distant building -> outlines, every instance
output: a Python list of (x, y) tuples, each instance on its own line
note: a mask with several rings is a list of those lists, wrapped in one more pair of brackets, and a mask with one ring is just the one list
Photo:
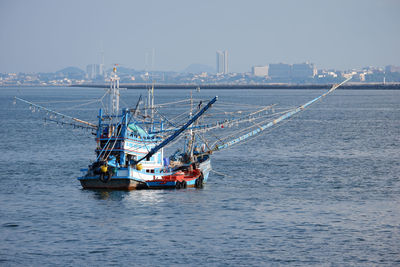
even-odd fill
[(102, 75), (103, 75), (104, 72), (103, 67), (104, 69), (103, 64), (88, 64), (86, 68), (86, 75), (88, 79), (95, 79), (97, 76)]
[(220, 74), (227, 74), (228, 72), (228, 51), (226, 50), (224, 51), (217, 51), (216, 54), (216, 65), (217, 73)]
[(252, 74), (255, 76), (260, 77), (264, 77), (268, 76), (268, 65), (264, 66), (253, 66), (252, 69)]
[(300, 64), (293, 64), (292, 67), (292, 72), (291, 74), (292, 78), (312, 78), (317, 75), (317, 70), (314, 64), (306, 63), (302, 63)]
[(289, 64), (279, 63), (277, 64), (269, 64), (268, 76), (272, 78), (290, 78), (291, 76), (291, 72), (292, 66)]
[(104, 76), (104, 64), (99, 64), (99, 71), (98, 75), (103, 76)]
[(387, 67), (386, 65), (385, 72), (387, 73), (391, 72), (393, 73), (398, 72), (396, 73), (400, 73), (400, 66), (388, 65)]
[(272, 78), (291, 78), (295, 79), (308, 78), (312, 78), (316, 76), (317, 74), (317, 70), (314, 64), (309, 63), (291, 64), (277, 63), (279, 64), (269, 64), (268, 76)]

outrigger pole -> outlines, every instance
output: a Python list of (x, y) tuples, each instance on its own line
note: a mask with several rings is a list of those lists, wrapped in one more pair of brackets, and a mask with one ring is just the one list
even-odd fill
[(192, 124), (201, 116), (203, 115), (206, 110), (207, 110), (217, 101), (218, 97), (216, 95), (212, 100), (208, 102), (208, 104), (204, 107), (189, 120), (186, 124), (176, 131), (169, 137), (166, 139), (161, 143), (152, 149), (151, 148), (150, 152), (136, 162), (136, 164), (140, 162), (145, 159), (149, 159), (152, 156), (159, 150), (163, 147), (165, 146), (172, 141), (184, 131)]
[(93, 124), (89, 122), (84, 121), (77, 118), (72, 117), (68, 115), (60, 113), (56, 111), (51, 110), (47, 108), (34, 103), (20, 98), (19, 97), (15, 97), (15, 99), (23, 102), (35, 107), (39, 109), (41, 109), (53, 114), (63, 117), (68, 118), (79, 123), (85, 124), (95, 129), (97, 129), (97, 125)]
[(257, 129), (250, 132), (230, 141), (221, 145), (216, 145), (212, 150), (208, 151), (208, 153), (220, 150), (225, 149), (231, 146), (247, 139), (248, 138), (258, 134), (259, 133), (273, 126), (282, 121), (291, 117), (299, 112), (304, 110), (311, 105), (322, 98), (331, 93), (336, 89), (351, 79), (353, 77), (351, 77), (342, 82), (343, 83), (333, 85), (331, 89), (327, 92), (297, 108), (296, 109), (286, 113), (276, 119), (272, 121), (267, 124), (260, 126)]

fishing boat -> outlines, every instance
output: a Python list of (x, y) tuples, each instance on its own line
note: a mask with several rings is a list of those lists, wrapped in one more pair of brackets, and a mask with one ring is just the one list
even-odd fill
[[(107, 90), (107, 105), (99, 110), (96, 124), (63, 114), (21, 98), (15, 99), (29, 104), (31, 108), (44, 111), (48, 114), (55, 114), (64, 119), (56, 123), (76, 126), (92, 130), (96, 140), (95, 159), (87, 168), (81, 169), (82, 174), (78, 179), (84, 189), (105, 189), (116, 190), (182, 188), (192, 187), (201, 188), (207, 182), (211, 169), (211, 156), (214, 152), (229, 148), (253, 137), (304, 110), (333, 91), (348, 80), (334, 86), (323, 94), (300, 106), (275, 112), (275, 105), (263, 106), (253, 110), (248, 107), (244, 110), (233, 110), (239, 105), (231, 105), (230, 110), (222, 112), (225, 118), (218, 117), (211, 120), (210, 110), (218, 100), (217, 96), (207, 100), (202, 100), (193, 99), (192, 92), (188, 103), (189, 111), (185, 116), (185, 120), (178, 123), (159, 112), (160, 105), (154, 105), (154, 86), (148, 88), (147, 102), (143, 103), (141, 95), (134, 108), (126, 108), (120, 109), (120, 96), (119, 79), (115, 66), (110, 76), (110, 86)], [(175, 143), (184, 146), (169, 155), (165, 155), (165, 148)], [(224, 137), (217, 137), (213, 143), (206, 137), (215, 136), (212, 131), (224, 132)], [(184, 103), (182, 100), (174, 103)]]

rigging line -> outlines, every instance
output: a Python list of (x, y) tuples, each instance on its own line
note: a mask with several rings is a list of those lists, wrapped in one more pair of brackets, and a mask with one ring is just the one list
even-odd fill
[[(190, 102), (191, 100), (190, 98), (186, 99), (185, 99), (172, 102), (161, 103), (156, 105), (156, 107), (159, 107), (175, 104), (187, 102)], [(192, 100), (195, 101), (206, 101), (209, 99), (202, 99), (198, 98), (200, 99), (193, 98)], [(189, 105), (188, 103), (187, 105)]]
[(289, 122), (296, 117), (300, 115), (299, 112), (292, 117), (289, 118), (280, 124), (276, 124), (272, 127), (267, 130), (265, 130), (261, 133), (253, 136), (241, 142), (239, 142), (235, 143), (228, 147), (226, 148), (228, 149), (232, 147), (237, 145), (238, 144), (244, 144), (261, 136), (271, 132), (271, 131), (276, 129), (284, 125)]
[[(244, 107), (248, 110), (257, 109), (263, 109), (263, 108), (271, 106), (272, 105), (265, 106), (264, 104), (263, 106), (257, 105), (251, 106), (244, 104), (243, 105), (237, 104), (233, 105), (229, 104), (224, 105), (224, 103), (218, 103), (218, 106), (231, 107), (236, 107), (234, 108), (240, 107)], [(274, 105), (278, 105), (276, 104), (271, 104)], [(293, 107), (295, 107), (294, 105)]]
[(59, 116), (73, 120), (80, 123), (85, 124), (93, 128), (97, 128), (97, 126), (89, 122), (84, 121), (80, 119), (55, 111), (34, 103), (23, 99), (15, 96), (14, 98), (22, 102), (26, 103), (39, 109), (42, 109), (46, 111), (47, 112), (58, 115)]
[[(255, 135), (251, 137), (244, 141), (235, 143), (228, 147), (226, 148), (230, 148), (240, 143), (240, 144), (244, 144), (259, 137), (260, 136), (268, 133), (275, 129), (280, 127), (284, 125), (293, 119), (295, 117), (292, 117), (285, 121), (281, 124), (277, 125), (273, 125), (275, 126), (270, 128), (264, 132), (264, 131), (260, 134)], [(264, 121), (259, 123), (264, 123), (268, 120)], [(250, 127), (248, 128), (252, 128), (255, 126), (253, 125)], [(217, 142), (216, 142), (212, 145), (215, 146)], [(296, 115), (298, 115), (297, 113)], [(260, 127), (259, 125), (258, 127)]]
[(266, 106), (261, 105), (255, 105), (239, 103), (229, 102), (222, 101), (224, 102), (219, 103), (219, 105), (226, 105), (238, 107), (242, 107), (257, 108), (255, 107), (262, 108)]
[(221, 143), (224, 143), (223, 140), (222, 140), (216, 135), (212, 133), (208, 133), (211, 135), (216, 139), (218, 140), (214, 142), (211, 146), (212, 147), (214, 147), (219, 140)]
[(211, 113), (214, 114), (222, 114), (227, 115), (229, 113), (234, 113), (235, 111), (232, 112), (226, 111), (225, 110), (221, 108), (215, 107), (214, 110), (218, 110), (223, 112), (221, 113)]
[(98, 160), (103, 153), (103, 151), (105, 155), (106, 151), (105, 149), (110, 146), (107, 145), (110, 143), (111, 139), (114, 135), (114, 133), (115, 131), (122, 122), (125, 116), (124, 115), (121, 119), (120, 123), (117, 124), (115, 129), (113, 129), (113, 133), (112, 131), (111, 135), (107, 141), (107, 142), (103, 148), (100, 152), (96, 160), (97, 162)]
[[(76, 138), (76, 139), (81, 141), (83, 138), (83, 137), (81, 137), (77, 136), (76, 131), (75, 132), (73, 128), (71, 132), (70, 130), (70, 132), (74, 138)], [(86, 136), (83, 136), (88, 139), (92, 139), (92, 136), (84, 135)], [(85, 127), (86, 130), (94, 130), (92, 129)], [(82, 135), (82, 132), (80, 132), (80, 135)]]
[[(174, 121), (179, 118), (185, 115), (185, 116), (189, 115), (190, 112), (186, 112), (182, 113), (179, 115), (169, 120)], [(176, 122), (177, 124), (179, 123), (177, 122)]]
[(314, 103), (318, 102), (319, 101), (327, 95), (331, 93), (339, 87), (351, 79), (353, 77), (349, 77), (349, 78), (342, 82), (343, 83), (333, 85), (332, 88), (323, 94), (313, 99), (298, 107), (294, 110), (290, 112), (284, 114), (276, 119), (272, 121), (267, 124), (261, 126), (260, 129), (256, 129), (248, 133), (228, 142), (222, 145), (215, 146), (215, 150), (219, 150), (230, 147), (231, 146), (235, 144), (259, 134), (261, 132), (269, 128), (275, 128), (274, 126), (282, 121), (286, 120), (290, 118), (296, 114), (307, 109), (308, 108)]
[(184, 135), (181, 135), (179, 136), (173, 141), (165, 146), (165, 147), (169, 147), (175, 144), (183, 138), (187, 136)]
[(46, 123), (47, 121), (50, 122), (60, 124), (61, 124), (61, 126), (65, 125), (69, 126), (73, 126), (74, 128), (87, 129), (85, 130), (91, 129), (91, 130), (94, 128), (86, 126), (82, 126), (77, 124), (72, 123), (63, 121), (62, 120), (58, 120), (50, 119), (45, 117), (44, 119)]
[[(276, 112), (269, 114), (262, 115), (257, 117), (250, 117), (261, 112), (266, 110), (260, 110), (243, 116), (235, 119), (232, 119), (230, 122), (234, 123), (242, 121), (247, 122), (245, 121), (251, 120), (268, 117), (270, 118), (275, 116), (289, 112), (295, 109), (287, 109), (280, 112)], [(247, 117), (249, 119), (244, 119)]]
[(129, 107), (129, 105), (121, 98), (120, 97), (120, 102), (121, 102), (126, 106), (124, 107)]
[[(249, 116), (248, 115), (241, 118), (234, 119), (230, 120), (220, 121), (213, 123), (214, 126), (207, 128), (201, 128), (194, 131), (205, 132), (220, 128), (220, 125), (225, 126), (223, 125), (227, 126), (223, 128), (225, 128), (229, 127), (230, 128), (236, 124), (248, 123), (262, 119), (265, 121), (269, 120), (275, 117), (280, 114), (273, 114), (273, 116), (269, 115), (265, 116), (252, 117), (244, 119)], [(225, 139), (229, 137), (239, 133), (243, 131), (245, 131), (249, 128), (254, 127), (252, 126), (246, 128), (231, 132), (232, 133), (223, 139)], [(287, 112), (289, 111), (284, 111)]]
[(155, 109), (155, 112), (159, 115), (172, 126), (174, 127), (178, 127), (175, 125), (165, 116), (157, 109)]
[(101, 102), (107, 95), (108, 95), (110, 90), (107, 90), (100, 99)]
[(61, 101), (63, 100), (57, 101), (45, 101), (35, 102), (38, 104), (46, 104), (63, 103), (69, 103), (82, 102), (98, 100), (99, 99), (88, 99), (84, 100), (67, 100)]
[(181, 103), (186, 102), (191, 100), (189, 99), (183, 99), (185, 100), (174, 101), (176, 102), (171, 102), (163, 103), (155, 105), (157, 107), (161, 107), (169, 105)]
[(104, 103), (103, 104), (103, 99), (108, 95), (110, 90), (108, 88), (106, 91), (100, 99), (99, 99), (103, 110), (106, 111), (107, 111), (107, 109)]
[(207, 140), (201, 135), (197, 133), (194, 134), (199, 137), (201, 140), (202, 138), (202, 140), (205, 144), (210, 151), (211, 149), (209, 145)]
[[(111, 143), (108, 144), (104, 154), (105, 157), (102, 158), (105, 160), (107, 160), (114, 148), (116, 143), (117, 143), (117, 140), (119, 135), (121, 131), (120, 129), (115, 137), (115, 139), (111, 148), (112, 149), (108, 149), (110, 148), (110, 145)], [(107, 155), (107, 150), (109, 150), (109, 151)]]
[(136, 160), (136, 164), (145, 159), (145, 158), (149, 158), (159, 151), (162, 148), (175, 139), (183, 132), (200, 117), (210, 108), (211, 108), (213, 104), (217, 101), (218, 97), (216, 95), (213, 99), (208, 102), (206, 106), (205, 106), (200, 110), (193, 116), (191, 118), (187, 123), (177, 130), (171, 135), (166, 139), (161, 142), (160, 144), (155, 147), (146, 155), (137, 161)]
[[(279, 112), (274, 113), (272, 114), (268, 114), (261, 116), (255, 117), (250, 117), (252, 115), (251, 114), (249, 115), (243, 116), (243, 118), (232, 119), (234, 120), (227, 122), (232, 124), (234, 123), (238, 123), (251, 122), (252, 120), (256, 120), (260, 119), (265, 118), (269, 119), (279, 115), (282, 114), (289, 112), (295, 109), (289, 109), (291, 110), (286, 110)], [(249, 117), (251, 118), (244, 119), (245, 117)]]
[(75, 109), (75, 108), (83, 106), (92, 104), (97, 102), (101, 102), (100, 101), (98, 98), (97, 100), (90, 102), (85, 103), (77, 105), (64, 109), (64, 110), (68, 110)]
[(119, 129), (117, 135), (115, 137), (115, 141), (114, 139), (113, 145), (109, 151), (108, 155), (103, 159), (107, 160), (114, 148), (116, 143), (117, 143), (117, 140), (121, 132), (122, 128), (123, 127), (119, 127)]
[[(252, 125), (243, 129), (241, 129), (230, 134), (224, 137), (222, 137), (221, 136), (220, 141), (222, 141), (223, 144), (225, 139), (226, 141), (226, 139), (234, 137), (236, 135), (238, 135), (242, 133), (243, 132), (247, 131), (252, 128), (254, 128), (254, 125)], [(265, 120), (258, 123), (264, 123), (272, 119), (270, 118), (269, 118)], [(217, 142), (216, 142), (211, 146), (215, 146)]]
[(278, 104), (271, 104), (273, 105), (266, 106), (266, 107), (256, 111), (248, 115), (249, 116), (253, 116), (251, 115), (257, 114), (261, 112), (272, 108), (276, 105)]
[[(276, 113), (272, 114), (268, 114), (256, 117), (250, 117), (269, 109), (274, 106), (272, 105), (262, 109), (249, 114), (247, 114), (241, 117), (237, 118), (233, 118), (225, 122), (221, 122), (222, 124), (226, 123), (227, 125), (231, 125), (235, 123), (241, 123), (259, 119), (262, 118), (275, 116), (278, 114)], [(287, 112), (286, 110), (285, 112)]]
[[(254, 128), (254, 125), (252, 125), (243, 129), (239, 129), (238, 131), (235, 131), (224, 137), (218, 138), (220, 142), (234, 136), (239, 134), (243, 132), (248, 130), (249, 129)], [(272, 116), (271, 116), (266, 119), (262, 121), (258, 122), (259, 123), (265, 123), (270, 120), (273, 119)], [(279, 112), (282, 113), (286, 113), (292, 111), (290, 110), (283, 112)], [(275, 116), (280, 115), (275, 113), (276, 114), (272, 114)], [(258, 117), (260, 118), (256, 118), (256, 119), (260, 119), (264, 117)], [(212, 145), (214, 146), (217, 142), (216, 142)], [(248, 122), (250, 122), (250, 120), (245, 121)], [(214, 128), (216, 128), (215, 126)]]
[[(124, 101), (123, 98), (120, 98), (120, 100), (125, 106), (126, 107), (128, 108), (129, 106), (129, 104)], [(120, 97), (121, 95), (120, 91), (119, 93), (118, 93)]]
[[(238, 114), (241, 114), (250, 112), (252, 113), (242, 115), (242, 117), (246, 117), (265, 111), (273, 108), (278, 104), (271, 104), (273, 105), (265, 106), (264, 107), (264, 108), (253, 111), (252, 110), (242, 111), (225, 111), (222, 113), (211, 113), (208, 115), (219, 115), (221, 114), (226, 115), (230, 115), (234, 116)], [(220, 109), (218, 110), (222, 110), (222, 111), (224, 110)], [(219, 108), (214, 108), (217, 109)], [(287, 110), (286, 108), (285, 110)]]

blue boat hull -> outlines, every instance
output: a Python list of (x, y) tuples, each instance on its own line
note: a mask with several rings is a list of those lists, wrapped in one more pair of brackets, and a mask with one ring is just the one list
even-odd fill
[[(141, 180), (135, 177), (125, 176), (113, 176), (107, 181), (101, 181), (100, 176), (96, 175), (97, 176), (87, 176), (79, 177), (78, 179), (84, 189), (97, 189), (120, 190), (150, 189), (158, 189), (177, 188), (177, 181), (150, 180), (146, 181)], [(208, 179), (211, 168), (211, 162), (209, 158), (207, 158), (199, 164), (199, 168), (203, 174), (202, 179), (202, 184), (206, 183)], [(187, 187), (199, 187), (198, 184), (199, 181), (196, 182), (199, 178), (193, 179), (186, 180)]]

